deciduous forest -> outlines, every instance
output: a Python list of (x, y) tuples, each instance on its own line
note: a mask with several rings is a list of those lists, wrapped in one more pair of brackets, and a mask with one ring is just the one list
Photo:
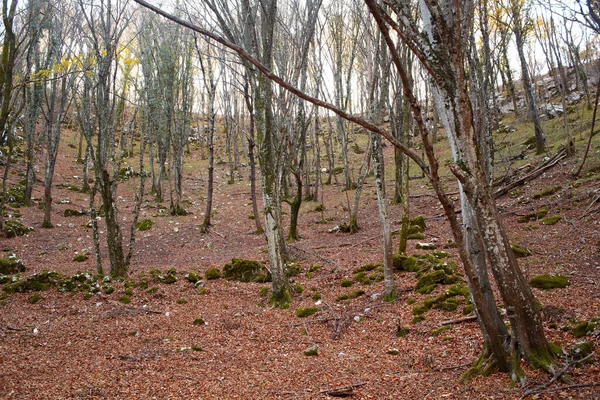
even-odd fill
[(362, 399), (440, 398), (463, 399), (600, 398), (600, 143), (597, 123), (600, 92), (600, 3), (596, 0), (382, 0), (2, 0), (0, 75), (0, 397), (8, 399), (90, 398), (155, 399), (321, 399), (343, 397)]

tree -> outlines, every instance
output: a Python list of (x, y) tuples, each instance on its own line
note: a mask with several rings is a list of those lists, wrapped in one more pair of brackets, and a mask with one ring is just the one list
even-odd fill
[[(84, 36), (91, 53), (87, 60), (91, 68), (91, 74), (83, 74), (84, 89), (80, 94), (81, 109), (88, 112), (81, 124), (85, 134), (94, 167), (95, 182), (92, 192), (92, 200), (97, 190), (100, 192), (107, 233), (107, 243), (110, 265), (110, 275), (114, 277), (126, 277), (128, 272), (127, 258), (124, 254), (122, 232), (116, 200), (116, 191), (118, 184), (118, 167), (115, 153), (116, 115), (116, 98), (110, 93), (116, 93), (115, 72), (119, 43), (130, 17), (124, 1), (101, 0), (98, 8), (95, 4), (88, 4), (83, 0), (77, 0), (85, 22), (86, 31)], [(96, 214), (92, 204), (92, 218)]]
[(531, 29), (531, 23), (529, 14), (530, 6), (526, 0), (508, 0), (508, 6), (511, 17), (511, 26), (514, 34), (521, 67), (521, 76), (529, 110), (534, 126), (536, 149), (537, 154), (542, 154), (545, 150), (545, 137), (542, 128), (532, 81), (529, 71), (524, 49), (526, 37)]

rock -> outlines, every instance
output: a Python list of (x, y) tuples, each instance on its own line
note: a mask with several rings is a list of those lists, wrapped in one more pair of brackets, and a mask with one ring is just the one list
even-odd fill
[(569, 94), (566, 99), (569, 105), (573, 105), (579, 103), (583, 97), (582, 93), (577, 91)]
[(549, 103), (545, 103), (547, 104), (543, 104), (540, 108), (541, 112), (545, 115), (550, 119), (552, 119), (558, 117), (564, 113), (564, 108), (560, 105)]

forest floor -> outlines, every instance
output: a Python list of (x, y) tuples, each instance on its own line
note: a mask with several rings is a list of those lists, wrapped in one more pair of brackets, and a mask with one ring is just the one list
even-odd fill
[[(206, 172), (196, 151), (186, 161), (184, 206), (190, 215), (175, 217), (160, 209), (149, 193), (145, 198), (140, 217), (155, 221), (149, 231), (139, 231), (128, 282), (110, 282), (115, 292), (86, 295), (86, 291), (62, 292), (58, 290), (5, 294), (0, 307), (0, 398), (19, 399), (77, 398), (286, 399), (326, 398), (351, 392), (356, 399), (516, 399), (551, 380), (551, 375), (527, 369), (526, 386), (515, 386), (506, 374), (498, 373), (459, 384), (460, 376), (482, 352), (482, 338), (476, 321), (457, 323), (440, 330), (443, 321), (464, 317), (465, 298), (457, 297), (455, 310), (429, 309), (417, 323), (413, 310), (451, 287), (441, 284), (430, 294), (416, 294), (416, 272), (397, 272), (398, 297), (391, 304), (382, 300), (383, 282), (379, 282), (375, 268), (371, 284), (355, 282), (357, 267), (382, 261), (381, 236), (374, 185), (370, 182), (364, 188), (358, 222), (362, 230), (353, 235), (328, 231), (348, 219), (346, 194), (338, 183), (323, 188), (324, 213), (313, 211), (321, 202), (303, 203), (298, 227), (303, 239), (287, 244), (300, 272), (291, 279), (299, 286), (289, 310), (270, 307), (260, 292), (270, 284), (204, 279), (201, 289), (184, 279), (187, 272), (203, 274), (211, 267), (221, 268), (235, 257), (268, 262), (264, 235), (255, 235), (247, 167), (240, 170), (244, 178), (227, 185), (226, 164), (217, 165), (213, 223), (208, 233), (202, 233)], [(532, 250), (530, 255), (519, 260), (527, 279), (542, 273), (559, 273), (569, 277), (569, 287), (551, 290), (533, 289), (544, 310), (547, 338), (567, 351), (582, 339), (592, 342), (597, 360), (599, 337), (591, 334), (576, 339), (573, 327), (600, 314), (600, 223), (598, 202), (600, 167), (588, 163), (580, 180), (571, 178), (578, 159), (571, 156), (536, 179), (498, 199), (498, 207), (511, 241)], [(70, 185), (81, 186), (81, 165), (75, 162), (75, 151), (65, 138), (59, 156), (54, 188), (53, 229), (40, 229), (43, 213), (37, 206), (42, 196), (41, 184), (36, 185), (36, 205), (17, 209), (24, 224), (36, 228), (26, 236), (0, 239), (0, 258), (15, 254), (27, 266), (23, 277), (49, 269), (69, 276), (79, 271), (95, 274), (92, 236), (87, 217), (64, 217), (64, 209), (88, 210), (89, 195), (65, 189)], [(423, 179), (412, 180), (411, 216), (423, 215), (426, 221), (425, 240), (409, 241), (409, 255), (434, 254), (430, 251), (414, 249), (418, 242), (434, 243), (459, 265), (455, 279), (462, 280), (456, 249), (443, 249), (451, 235), (438, 203)], [(120, 185), (118, 204), (127, 243), (137, 177)], [(570, 367), (568, 374), (574, 384), (588, 384), (600, 381), (599, 362)], [(600, 398), (600, 386), (544, 392), (535, 398)], [(517, 219), (543, 207), (562, 218), (552, 226), (536, 221), (518, 223)], [(176, 283), (154, 283), (149, 271), (159, 269), (164, 274), (173, 267)], [(302, 319), (296, 315), (297, 308), (314, 306), (320, 294), (317, 313)], [(399, 227), (400, 207), (389, 207), (394, 231)], [(353, 300), (337, 300), (339, 296), (359, 289), (365, 292)], [(307, 356), (302, 352), (316, 344), (319, 355)], [(89, 254), (85, 262), (73, 262), (75, 254)], [(558, 187), (552, 194), (539, 195), (544, 189)], [(143, 275), (150, 279), (149, 285), (139, 285)], [(543, 160), (532, 156), (528, 162), (534, 165)], [(126, 290), (131, 303), (122, 303)], [(596, 138), (591, 152), (599, 152)], [(546, 390), (566, 384), (554, 382)], [(108, 255), (103, 247), (105, 269)], [(580, 153), (583, 141), (576, 142)]]

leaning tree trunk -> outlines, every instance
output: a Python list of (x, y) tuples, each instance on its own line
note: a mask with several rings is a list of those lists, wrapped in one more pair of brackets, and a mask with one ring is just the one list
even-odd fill
[[(515, 39), (521, 67), (522, 79), (530, 114), (534, 125), (535, 138), (536, 144), (536, 150), (537, 154), (542, 154), (545, 150), (545, 137), (542, 128), (534, 92), (533, 85), (529, 72), (524, 51), (524, 39), (522, 30), (519, 26), (514, 28)], [(517, 18), (515, 23), (520, 25), (519, 14), (513, 9), (513, 18)]]

